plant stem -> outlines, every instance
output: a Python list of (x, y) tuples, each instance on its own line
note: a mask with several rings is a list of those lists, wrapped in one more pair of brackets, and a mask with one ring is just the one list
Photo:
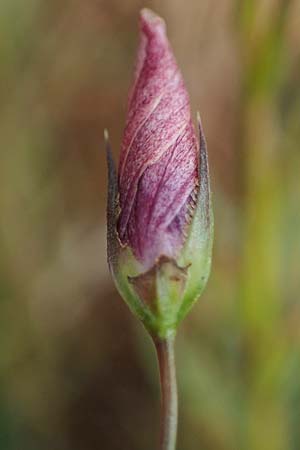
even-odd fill
[(161, 411), (160, 434), (160, 450), (176, 450), (177, 427), (178, 407), (176, 374), (174, 345), (175, 337), (170, 337), (163, 340), (155, 341), (155, 343), (157, 354), (160, 377), (161, 393)]

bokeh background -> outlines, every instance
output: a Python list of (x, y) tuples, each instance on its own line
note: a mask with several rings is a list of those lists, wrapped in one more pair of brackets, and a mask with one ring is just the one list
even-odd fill
[(103, 129), (109, 128), (114, 154), (118, 156), (138, 36), (138, 12), (142, 6), (151, 7), (166, 19), (170, 39), (190, 93), (193, 111), (200, 109), (208, 141), (215, 211), (215, 241), (212, 273), (205, 293), (181, 326), (176, 345), (180, 402), (179, 450), (300, 450), (300, 19), (300, 0), (103, 0), (1, 0), (0, 12), (0, 450), (154, 450), (157, 442), (159, 410), (159, 386), (154, 349), (142, 326), (131, 315), (116, 292), (106, 267), (105, 219), (106, 181)]

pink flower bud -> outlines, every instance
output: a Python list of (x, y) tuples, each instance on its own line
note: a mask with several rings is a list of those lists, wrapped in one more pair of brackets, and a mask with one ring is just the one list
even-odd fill
[(161, 338), (173, 335), (179, 323), (186, 315), (205, 287), (210, 271), (213, 234), (213, 218), (211, 204), (206, 143), (199, 117), (199, 142), (196, 136), (191, 117), (188, 94), (168, 41), (163, 20), (145, 8), (140, 14), (141, 40), (138, 52), (134, 82), (130, 93), (127, 119), (122, 144), (118, 176), (113, 160), (107, 133), (105, 132), (108, 168), (107, 245), (109, 266), (118, 290), (131, 309), (141, 320), (152, 335)]
[(198, 187), (198, 145), (190, 112), (189, 97), (166, 35), (165, 21), (145, 8), (141, 13), (140, 20), (141, 38), (138, 53), (134, 80), (129, 99), (127, 119), (122, 143), (119, 170), (118, 187), (120, 198), (120, 214), (118, 222), (118, 231), (121, 242), (128, 245), (145, 268), (150, 268), (162, 254), (175, 259), (183, 244), (185, 237), (185, 228), (189, 224), (191, 205)]

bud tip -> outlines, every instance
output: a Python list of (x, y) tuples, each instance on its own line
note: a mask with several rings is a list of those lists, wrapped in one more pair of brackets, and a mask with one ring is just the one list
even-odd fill
[(155, 12), (148, 8), (144, 8), (140, 11), (140, 15), (142, 26), (146, 26), (149, 30), (152, 30), (159, 29), (163, 31), (165, 30), (165, 23), (164, 19), (157, 14)]
[(149, 8), (142, 8), (140, 12), (141, 17), (148, 22), (164, 21), (163, 20), (158, 14), (157, 14), (152, 10)]

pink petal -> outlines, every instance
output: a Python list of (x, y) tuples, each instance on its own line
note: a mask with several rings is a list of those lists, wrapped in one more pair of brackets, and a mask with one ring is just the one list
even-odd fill
[(119, 167), (119, 189), (121, 210), (118, 227), (120, 239), (131, 247), (135, 255), (149, 267), (163, 254), (174, 258), (184, 242), (183, 229), (186, 223), (187, 206), (196, 183), (197, 177), (198, 146), (190, 114), (189, 97), (165, 33), (165, 25), (162, 19), (147, 10), (141, 10), (141, 41), (138, 53), (134, 83), (130, 93), (127, 120), (122, 143)]

